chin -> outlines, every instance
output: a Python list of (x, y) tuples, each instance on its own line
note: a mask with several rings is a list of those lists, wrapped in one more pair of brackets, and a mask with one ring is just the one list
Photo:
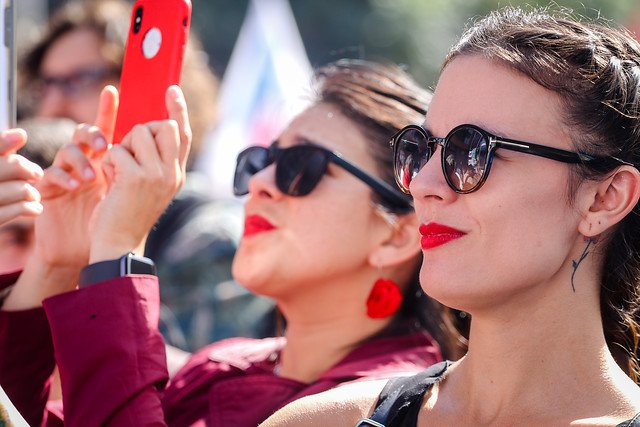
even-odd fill
[(420, 281), (421, 287), (425, 293), (431, 298), (448, 307), (459, 310), (468, 311), (461, 307), (471, 300), (475, 299), (469, 291), (468, 287), (451, 286), (458, 279), (450, 280), (430, 280), (421, 274)]
[(234, 280), (254, 294), (265, 296), (270, 296), (268, 291), (269, 285), (267, 278), (269, 275), (264, 273), (262, 269), (258, 268), (254, 263), (244, 262), (244, 259), (240, 259), (236, 256), (232, 265), (232, 275)]

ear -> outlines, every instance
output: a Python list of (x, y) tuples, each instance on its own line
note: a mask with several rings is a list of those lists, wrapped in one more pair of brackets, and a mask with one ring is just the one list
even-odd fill
[(379, 244), (375, 250), (370, 253), (368, 260), (369, 264), (375, 268), (383, 268), (396, 266), (405, 262), (417, 256), (420, 252), (420, 236), (418, 232), (418, 223), (417, 216), (413, 213), (409, 214), (394, 216), (393, 223), (389, 225), (390, 230), (386, 239)]
[(591, 189), (596, 191), (588, 191), (587, 208), (579, 225), (578, 231), (585, 237), (593, 237), (603, 233), (619, 222), (634, 209), (640, 197), (640, 173), (636, 168), (629, 166), (621, 166), (612, 175), (605, 180), (595, 182)]

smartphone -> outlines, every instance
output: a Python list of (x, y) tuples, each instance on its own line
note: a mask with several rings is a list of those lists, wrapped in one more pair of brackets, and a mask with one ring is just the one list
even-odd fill
[(15, 39), (15, 27), (16, 21), (15, 16), (15, 0), (0, 0), (0, 11), (3, 15), (0, 19), (0, 37), (2, 41), (0, 44), (0, 130), (4, 130), (10, 128), (14, 128), (16, 124), (16, 62)]
[(180, 82), (183, 57), (189, 31), (191, 15), (191, 0), (137, 0), (133, 6), (130, 25), (121, 74), (119, 91), (120, 97), (114, 134), (113, 143), (119, 143), (134, 125), (150, 121), (166, 119), (168, 115), (165, 104), (165, 94), (168, 87)]

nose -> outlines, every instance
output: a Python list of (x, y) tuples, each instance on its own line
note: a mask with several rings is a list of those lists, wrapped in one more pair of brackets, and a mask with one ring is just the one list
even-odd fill
[(249, 195), (253, 197), (273, 199), (279, 199), (284, 195), (278, 188), (276, 182), (276, 164), (274, 163), (264, 169), (258, 172), (251, 177), (248, 184)]
[(436, 151), (429, 160), (418, 172), (411, 182), (409, 188), (417, 210), (422, 203), (432, 202), (435, 201), (443, 203), (449, 203), (457, 198), (458, 194), (450, 188), (445, 179), (441, 161), (442, 147), (438, 145)]

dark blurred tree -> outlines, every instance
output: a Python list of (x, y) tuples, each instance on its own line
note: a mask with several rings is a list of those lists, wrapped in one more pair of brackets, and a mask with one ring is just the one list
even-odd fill
[[(432, 85), (437, 75), (439, 66), (448, 49), (461, 33), (470, 20), (507, 4), (526, 7), (550, 5), (550, 1), (534, 0), (289, 0), (311, 63), (315, 66), (344, 57), (389, 60), (407, 65), (410, 72), (424, 85)], [(223, 74), (247, 10), (249, 0), (193, 0), (193, 28), (200, 34), (211, 65), (219, 75)], [(553, 5), (571, 9), (577, 14), (591, 18), (601, 17), (621, 22), (628, 22), (633, 11), (640, 13), (639, 0), (556, 0)], [(51, 6), (57, 6), (66, 0), (48, 0)]]
[(508, 5), (518, 6), (526, 8), (549, 6), (556, 9), (560, 7), (571, 10), (575, 15), (591, 18), (602, 18), (624, 23), (633, 11), (638, 12), (636, 0), (558, 0), (554, 2), (534, 0), (370, 0), (373, 8), (369, 21), (375, 24), (369, 27), (364, 27), (365, 46), (370, 45), (384, 47), (387, 56), (394, 61), (408, 63), (410, 72), (420, 81), (428, 85), (432, 85), (438, 73), (440, 64), (449, 48), (462, 33), (467, 25), (475, 18), (483, 16), (492, 10)]

